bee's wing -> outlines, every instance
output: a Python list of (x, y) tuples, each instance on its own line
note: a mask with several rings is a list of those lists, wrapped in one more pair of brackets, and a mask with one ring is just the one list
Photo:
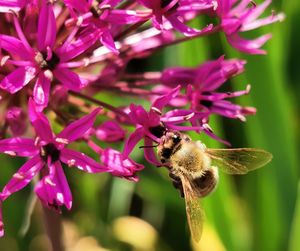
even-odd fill
[(199, 203), (199, 200), (192, 188), (192, 186), (190, 182), (185, 176), (180, 176), (182, 184), (185, 200), (186, 206), (186, 210), (189, 227), (192, 235), (192, 238), (197, 242), (199, 242), (202, 234), (203, 222), (204, 214), (202, 209)]
[(205, 152), (212, 160), (212, 165), (217, 166), (221, 170), (227, 173), (232, 174), (244, 174), (252, 170), (254, 170), (267, 164), (272, 158), (272, 154), (266, 151), (261, 149), (247, 148), (235, 148), (231, 149), (206, 149)]

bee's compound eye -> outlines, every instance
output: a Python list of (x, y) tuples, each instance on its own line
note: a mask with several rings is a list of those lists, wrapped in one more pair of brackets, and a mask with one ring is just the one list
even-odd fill
[(164, 148), (162, 151), (162, 152), (161, 156), (166, 159), (169, 159), (172, 153), (172, 150), (169, 148)]
[(178, 144), (181, 140), (181, 137), (178, 135), (173, 135), (172, 139), (174, 143), (174, 144)]

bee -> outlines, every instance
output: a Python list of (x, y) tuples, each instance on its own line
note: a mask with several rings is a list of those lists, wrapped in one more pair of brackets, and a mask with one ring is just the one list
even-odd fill
[(169, 170), (169, 175), (173, 181), (174, 186), (181, 191), (181, 196), (185, 198), (186, 210), (189, 227), (193, 238), (196, 242), (200, 241), (202, 231), (204, 214), (199, 202), (199, 198), (205, 197), (214, 190), (218, 182), (218, 169), (229, 174), (245, 174), (250, 171), (254, 170), (267, 164), (272, 158), (272, 154), (262, 149), (246, 148), (220, 149), (212, 149), (208, 148), (200, 141), (192, 141), (190, 137), (177, 131), (167, 131), (161, 138), (160, 142), (157, 148), (157, 153), (163, 166), (166, 166)]

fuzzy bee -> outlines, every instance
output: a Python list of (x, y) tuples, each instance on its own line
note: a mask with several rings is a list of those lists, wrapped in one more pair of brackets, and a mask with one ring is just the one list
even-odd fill
[(181, 195), (185, 198), (187, 217), (193, 239), (198, 242), (201, 238), (203, 217), (203, 212), (198, 199), (204, 197), (212, 192), (218, 183), (218, 169), (230, 174), (245, 174), (250, 171), (254, 170), (267, 164), (272, 158), (272, 154), (264, 150), (251, 148), (215, 149), (206, 148), (204, 144), (199, 141), (192, 141), (190, 137), (177, 131), (167, 131), (161, 138), (160, 142), (157, 149), (157, 153), (160, 159), (161, 163), (169, 169), (169, 176), (172, 178), (174, 186), (181, 191)]

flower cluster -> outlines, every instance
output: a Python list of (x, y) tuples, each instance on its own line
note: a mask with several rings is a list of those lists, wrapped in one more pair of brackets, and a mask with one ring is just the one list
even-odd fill
[[(0, 4), (0, 107), (1, 111), (0, 126), (0, 152), (14, 157), (18, 156), (29, 158), (5, 185), (0, 194), (0, 236), (4, 234), (1, 208), (4, 201), (12, 194), (22, 189), (36, 176), (40, 178), (35, 187), (35, 193), (45, 206), (60, 211), (61, 206), (71, 209), (72, 197), (63, 169), (75, 167), (87, 173), (109, 172), (113, 175), (137, 181), (136, 173), (145, 167), (128, 157), (140, 140), (143, 140), (145, 159), (156, 166), (160, 165), (152, 146), (158, 143), (167, 130), (191, 131), (203, 132), (220, 141), (229, 144), (216, 136), (209, 125), (209, 118), (212, 113), (226, 117), (245, 121), (245, 116), (256, 113), (254, 107), (242, 107), (229, 101), (231, 98), (250, 93), (250, 86), (246, 86), (245, 90), (233, 92), (220, 92), (219, 88), (232, 77), (244, 71), (245, 60), (219, 58), (202, 64), (195, 68), (174, 67), (165, 69), (160, 72), (130, 72), (128, 65), (132, 60), (146, 58), (164, 47), (219, 32), (223, 32), (229, 44), (236, 49), (249, 54), (266, 54), (261, 47), (271, 37), (270, 33), (251, 40), (240, 37), (242, 33), (284, 19), (283, 14), (272, 13), (268, 16), (259, 19), (272, 0), (265, 0), (259, 5), (250, 0), (65, 0), (54, 1), (40, 0), (2, 0)], [(83, 153), (71, 149), (75, 142), (85, 143), (90, 149), (99, 155), (99, 160), (95, 160)], [(188, 22), (203, 15), (216, 19), (216, 24), (209, 23), (201, 27), (191, 27)], [(98, 97), (102, 93), (107, 93), (115, 100), (124, 95), (122, 106), (116, 106)], [(102, 143), (117, 144), (125, 142), (123, 151), (118, 151), (112, 147), (104, 148)], [(133, 102), (128, 96), (136, 97), (136, 100), (148, 100), (148, 108)], [(52, 129), (54, 124), (63, 129), (55, 134)]]

